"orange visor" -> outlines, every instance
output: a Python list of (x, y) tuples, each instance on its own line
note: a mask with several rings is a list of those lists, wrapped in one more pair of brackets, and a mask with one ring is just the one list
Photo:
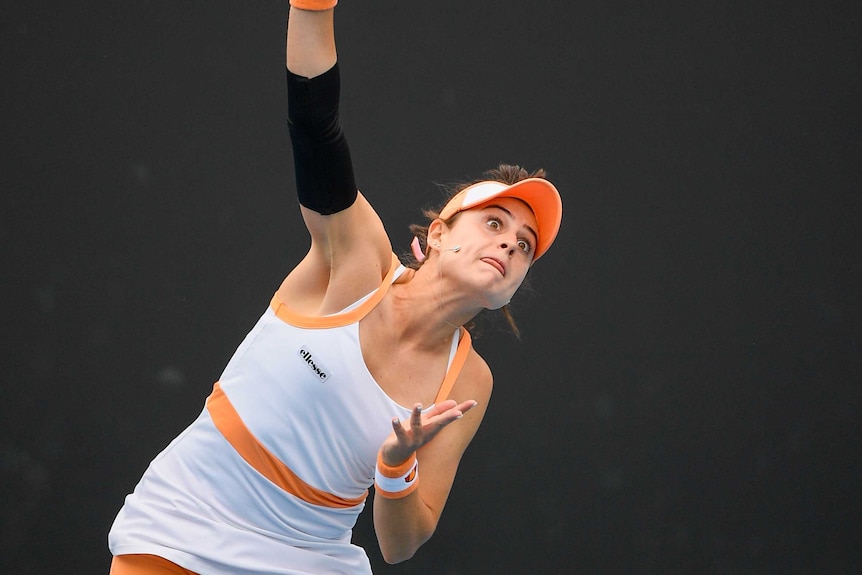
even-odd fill
[(553, 184), (542, 178), (528, 178), (511, 185), (496, 181), (482, 181), (471, 185), (456, 194), (445, 206), (440, 214), (440, 219), (447, 220), (459, 212), (479, 206), (499, 197), (510, 197), (522, 200), (530, 207), (536, 217), (538, 228), (538, 239), (533, 261), (538, 260), (548, 249), (553, 242), (560, 228), (562, 213), (562, 206), (560, 194)]

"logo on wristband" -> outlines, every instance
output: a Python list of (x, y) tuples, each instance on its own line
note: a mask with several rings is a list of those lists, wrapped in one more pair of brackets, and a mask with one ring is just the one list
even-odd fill
[(404, 482), (407, 483), (411, 483), (416, 477), (418, 469), (418, 465), (414, 465), (412, 469), (409, 474), (405, 477), (404, 478)]

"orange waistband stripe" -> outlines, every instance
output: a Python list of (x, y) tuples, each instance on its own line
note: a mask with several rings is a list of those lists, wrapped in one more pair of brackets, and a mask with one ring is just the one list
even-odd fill
[(362, 496), (354, 499), (346, 499), (311, 486), (305, 482), (257, 440), (245, 425), (217, 381), (205, 405), (216, 427), (245, 461), (270, 481), (285, 491), (311, 504), (334, 508), (349, 508), (363, 503), (368, 494), (367, 490)]
[(159, 556), (146, 554), (126, 554), (113, 557), (110, 569), (110, 575), (197, 575), (196, 573), (180, 566)]

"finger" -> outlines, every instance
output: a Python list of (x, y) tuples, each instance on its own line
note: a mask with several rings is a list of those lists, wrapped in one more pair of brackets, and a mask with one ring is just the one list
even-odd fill
[(459, 419), (468, 411), (479, 404), (474, 400), (469, 400), (457, 405), (453, 399), (452, 404), (444, 411), (438, 414), (428, 422), (442, 423), (443, 425), (447, 425), (453, 421)]
[(450, 409), (426, 422), (426, 439), (429, 440), (446, 426), (462, 418), (464, 413), (474, 406), (476, 402), (467, 402), (457, 407)]
[(469, 400), (464, 402), (457, 406), (457, 409), (464, 413), (477, 406), (478, 402), (474, 400)]
[(392, 421), (393, 430), (395, 434), (399, 441), (403, 441), (406, 437), (406, 433), (404, 427), (401, 422), (399, 418), (394, 418)]
[(411, 413), (411, 421), (410, 419), (411, 430), (414, 434), (414, 439), (417, 433), (421, 433), (422, 427), (422, 403), (417, 403), (414, 407)]
[(441, 402), (434, 404), (426, 413), (426, 415), (437, 415), (445, 412), (457, 406), (457, 402), (453, 399), (448, 399)]

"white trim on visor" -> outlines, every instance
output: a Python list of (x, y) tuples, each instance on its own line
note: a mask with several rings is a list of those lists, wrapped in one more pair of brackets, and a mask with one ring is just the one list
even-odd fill
[(503, 190), (511, 186), (499, 182), (491, 181), (486, 181), (474, 185), (467, 189), (462, 204), (462, 209), (466, 209), (480, 204), (500, 193)]

